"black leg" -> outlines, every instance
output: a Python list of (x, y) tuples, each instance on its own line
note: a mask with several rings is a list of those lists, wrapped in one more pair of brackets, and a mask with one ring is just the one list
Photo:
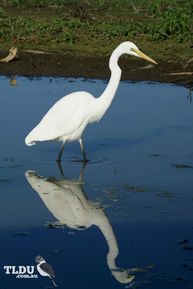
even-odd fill
[(63, 151), (65, 143), (66, 142), (63, 142), (60, 150), (57, 158), (57, 162), (60, 163), (61, 162), (61, 158)]
[(57, 161), (58, 166), (62, 179), (65, 179), (63, 172), (62, 165), (61, 167), (61, 162), (59, 162)]
[(82, 166), (79, 178), (79, 181), (82, 181), (82, 179), (86, 165), (87, 164), (84, 160), (83, 165), (84, 166)]
[(83, 156), (83, 162), (86, 163), (87, 161), (86, 155), (83, 147), (82, 139), (80, 137), (79, 141), (81, 149)]

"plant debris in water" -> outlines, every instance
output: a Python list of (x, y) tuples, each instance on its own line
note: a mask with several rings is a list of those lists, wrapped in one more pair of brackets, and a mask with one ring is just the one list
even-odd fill
[(178, 168), (188, 168), (192, 169), (193, 167), (193, 166), (184, 164), (172, 164), (173, 167)]
[(162, 191), (157, 193), (158, 196), (165, 198), (172, 198), (174, 197), (179, 193), (175, 192), (169, 192), (166, 190), (162, 190)]
[(62, 227), (62, 229), (65, 227), (57, 222), (45, 222), (47, 223), (42, 226), (49, 229), (61, 229)]
[(187, 244), (189, 245), (184, 245), (183, 249), (187, 250), (191, 250), (192, 252), (193, 248), (193, 245), (191, 244)]
[(10, 183), (10, 180), (7, 178), (2, 178), (4, 179), (0, 179), (0, 182), (9, 183)]
[(179, 240), (175, 243), (180, 244), (184, 244), (189, 242), (189, 239), (186, 238), (184, 239)]
[[(0, 168), (14, 168), (23, 167), (23, 165), (19, 164), (13, 164), (15, 161), (16, 160), (12, 157), (6, 157), (2, 160), (7, 164), (5, 165), (0, 165)], [(10, 164), (7, 163), (12, 163)]]
[(29, 236), (31, 234), (28, 232), (18, 232), (13, 235), (17, 236)]
[(125, 185), (124, 188), (124, 190), (131, 192), (144, 192), (149, 191), (151, 190), (146, 187), (140, 186)]

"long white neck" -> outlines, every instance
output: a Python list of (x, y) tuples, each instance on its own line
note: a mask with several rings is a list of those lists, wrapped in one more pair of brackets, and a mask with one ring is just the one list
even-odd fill
[(108, 245), (108, 249), (109, 249), (107, 256), (107, 263), (110, 269), (112, 270), (117, 268), (115, 261), (116, 258), (119, 253), (119, 250), (116, 238), (112, 227), (109, 220), (106, 215), (104, 211), (101, 209), (102, 210), (97, 210), (95, 214), (94, 223), (101, 231), (103, 234)]
[(121, 75), (121, 70), (118, 65), (118, 60), (122, 53), (119, 48), (117, 48), (115, 49), (110, 58), (109, 65), (109, 67), (111, 71), (111, 75), (110, 80), (105, 90), (102, 95), (98, 98), (96, 100), (96, 105), (95, 107), (97, 116), (96, 114), (97, 121), (98, 120), (100, 120), (103, 116), (111, 104), (116, 92), (120, 81)]

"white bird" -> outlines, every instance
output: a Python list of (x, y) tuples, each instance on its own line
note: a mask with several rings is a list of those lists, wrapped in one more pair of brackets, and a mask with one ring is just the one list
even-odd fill
[(46, 262), (42, 257), (38, 255), (35, 259), (35, 260), (38, 265), (37, 264), (37, 269), (40, 274), (41, 275), (46, 277), (46, 276), (50, 277), (50, 278), (52, 281), (55, 287), (57, 287), (57, 286), (54, 280), (55, 276), (55, 274), (52, 267), (51, 266), (51, 265)]
[(119, 253), (119, 249), (114, 232), (109, 220), (100, 204), (89, 200), (82, 186), (83, 183), (82, 178), (84, 167), (78, 180), (73, 180), (65, 178), (61, 180), (54, 177), (50, 178), (45, 178), (37, 174), (33, 171), (26, 171), (25, 175), (28, 182), (37, 193), (48, 209), (59, 222), (52, 223), (56, 225), (65, 225), (72, 229), (83, 230), (95, 226), (99, 228), (103, 235), (108, 245), (107, 264), (112, 274), (118, 282), (127, 284), (132, 282), (135, 277), (132, 273), (136, 270), (134, 268), (124, 269), (119, 268), (116, 264), (116, 259)]
[(88, 92), (80, 91), (69, 94), (65, 96), (55, 103), (45, 115), (37, 126), (29, 133), (25, 139), (26, 145), (30, 146), (35, 144), (39, 141), (62, 141), (62, 145), (56, 161), (61, 162), (61, 157), (65, 143), (79, 140), (80, 145), (83, 156), (83, 162), (87, 161), (82, 141), (82, 134), (89, 123), (99, 121), (103, 116), (111, 104), (119, 84), (121, 76), (121, 70), (118, 64), (119, 57), (124, 54), (129, 54), (134, 56), (143, 58), (152, 63), (157, 64), (154, 60), (141, 52), (133, 42), (123, 42), (114, 50), (110, 58), (109, 65), (111, 72), (110, 80), (105, 90), (100, 97), (96, 98)]

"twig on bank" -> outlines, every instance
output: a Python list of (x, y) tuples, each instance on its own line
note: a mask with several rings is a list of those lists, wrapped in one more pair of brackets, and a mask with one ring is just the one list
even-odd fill
[(8, 63), (9, 62), (13, 60), (16, 56), (17, 52), (17, 48), (15, 47), (11, 47), (9, 51), (9, 55), (6, 57), (1, 59), (0, 62)]
[(21, 50), (24, 52), (36, 54), (53, 54), (51, 52), (47, 52), (38, 50)]
[(192, 75), (193, 73), (193, 72), (172, 72), (174, 73), (170, 73), (159, 75), (162, 76), (172, 76), (185, 75)]

